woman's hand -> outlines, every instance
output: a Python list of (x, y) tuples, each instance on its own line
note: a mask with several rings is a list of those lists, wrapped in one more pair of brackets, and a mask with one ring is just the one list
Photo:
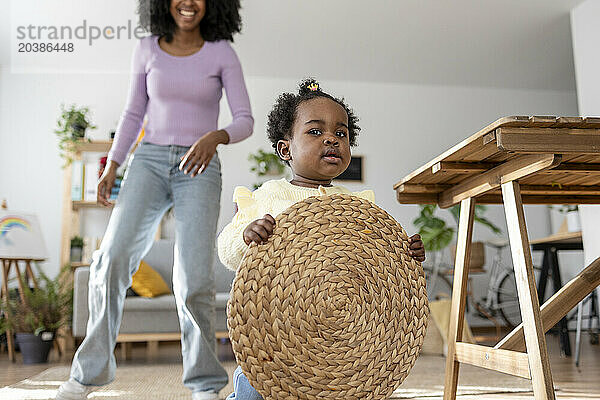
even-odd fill
[(425, 255), (425, 251), (423, 243), (419, 234), (415, 234), (409, 238), (410, 245), (409, 248), (410, 249), (409, 253), (411, 257), (417, 261), (422, 262), (426, 259)]
[(103, 173), (98, 183), (97, 190), (97, 202), (104, 206), (109, 207), (113, 205), (109, 200), (111, 193), (111, 191), (114, 185), (116, 177), (116, 173), (119, 166), (116, 162), (111, 160), (110, 164), (105, 168)]
[(260, 244), (268, 240), (268, 239), (273, 233), (275, 225), (275, 219), (271, 215), (267, 214), (263, 218), (255, 220), (248, 225), (243, 232), (243, 238), (246, 245), (250, 245), (251, 242), (256, 242), (254, 243)]
[(213, 131), (206, 134), (195, 142), (181, 159), (179, 170), (184, 171), (185, 175), (191, 173), (191, 177), (194, 177), (205, 170), (215, 153), (217, 148), (218, 144), (227, 144), (229, 141), (229, 134), (224, 130), (219, 130), (217, 131)]

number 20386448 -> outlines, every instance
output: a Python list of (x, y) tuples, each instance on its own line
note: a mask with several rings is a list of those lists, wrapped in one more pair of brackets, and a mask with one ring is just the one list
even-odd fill
[(18, 53), (41, 53), (64, 52), (74, 52), (74, 43), (56, 43), (20, 42), (18, 45)]

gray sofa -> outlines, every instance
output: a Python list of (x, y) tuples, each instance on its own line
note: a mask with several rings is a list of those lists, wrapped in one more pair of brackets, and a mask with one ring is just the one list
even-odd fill
[[(176, 333), (180, 331), (174, 295), (170, 294), (154, 298), (132, 297), (126, 297), (122, 321), (119, 333), (124, 334), (157, 333)], [(80, 338), (85, 336), (88, 317), (88, 291), (89, 267), (81, 267), (76, 269), (74, 277), (73, 332), (73, 337)], [(234, 273), (223, 266), (215, 255), (216, 309), (216, 332), (227, 332), (226, 321), (226, 306)], [(144, 260), (159, 273), (172, 290), (172, 270), (174, 249), (172, 240), (159, 240), (154, 243)]]

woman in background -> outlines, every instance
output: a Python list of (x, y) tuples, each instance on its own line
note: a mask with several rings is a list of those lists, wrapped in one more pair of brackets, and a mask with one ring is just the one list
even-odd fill
[[(153, 34), (140, 40), (133, 54), (131, 80), (128, 99), (108, 159), (108, 164), (98, 184), (98, 202), (106, 206), (116, 177), (116, 170), (124, 161), (142, 126), (144, 115), (148, 119), (143, 141), (131, 159), (102, 243), (90, 267), (89, 296), (89, 317), (86, 337), (75, 354), (69, 380), (60, 386), (57, 399), (86, 399), (89, 392), (114, 380), (116, 365), (113, 353), (121, 319), (125, 294), (140, 261), (152, 244), (154, 234), (164, 214), (171, 206), (175, 209), (176, 241), (173, 283), (182, 335), (183, 382), (192, 392), (193, 400), (212, 400), (227, 383), (227, 375), (214, 354), (214, 245), (220, 205), (221, 176), (217, 145), (239, 142), (252, 134), (253, 125), (250, 104), (239, 60), (229, 42), (241, 28), (239, 0), (143, 0), (139, 5), (140, 23)], [(219, 130), (217, 125), (222, 88), (226, 93), (234, 120), (227, 126)]]

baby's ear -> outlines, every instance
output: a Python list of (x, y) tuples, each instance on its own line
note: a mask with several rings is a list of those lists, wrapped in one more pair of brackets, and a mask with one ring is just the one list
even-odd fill
[(277, 153), (280, 158), (285, 161), (290, 161), (291, 159), (290, 149), (288, 140), (279, 140), (277, 143)]

